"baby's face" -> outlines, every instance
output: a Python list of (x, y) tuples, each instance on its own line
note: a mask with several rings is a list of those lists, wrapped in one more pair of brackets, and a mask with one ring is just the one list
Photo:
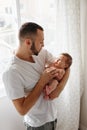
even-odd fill
[(55, 61), (54, 66), (59, 68), (64, 69), (66, 68), (66, 63), (67, 57), (63, 55), (60, 55), (56, 62)]

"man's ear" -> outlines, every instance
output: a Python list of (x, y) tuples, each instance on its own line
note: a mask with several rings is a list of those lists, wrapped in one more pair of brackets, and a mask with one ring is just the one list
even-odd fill
[(31, 39), (25, 39), (26, 46), (27, 45), (31, 45), (32, 43)]

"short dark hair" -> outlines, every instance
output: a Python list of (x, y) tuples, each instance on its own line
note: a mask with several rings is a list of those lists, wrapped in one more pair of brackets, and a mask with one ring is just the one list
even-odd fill
[(70, 54), (66, 53), (61, 53), (61, 55), (63, 55), (67, 57), (67, 61), (66, 61), (68, 65), (68, 67), (70, 67), (72, 63), (72, 56)]
[(19, 32), (19, 40), (21, 41), (26, 38), (28, 37), (29, 39), (29, 37), (32, 38), (32, 36), (37, 34), (37, 29), (41, 30), (42, 32), (43, 30), (43, 28), (39, 25), (35, 23), (31, 22), (27, 22), (25, 23), (20, 27)]

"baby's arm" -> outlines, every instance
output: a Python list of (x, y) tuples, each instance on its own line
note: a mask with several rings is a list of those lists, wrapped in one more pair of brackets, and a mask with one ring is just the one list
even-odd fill
[(59, 71), (58, 72), (58, 76), (57, 74), (56, 78), (59, 82), (63, 77), (65, 73), (65, 70), (63, 69), (58, 69)]

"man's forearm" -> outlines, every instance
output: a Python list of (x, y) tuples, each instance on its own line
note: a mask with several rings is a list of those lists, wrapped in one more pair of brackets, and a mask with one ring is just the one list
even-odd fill
[(70, 69), (67, 69), (65, 74), (63, 78), (59, 84), (58, 84), (57, 88), (60, 93), (61, 93), (61, 92), (64, 88), (67, 82), (69, 77)]
[(36, 102), (38, 99), (40, 95), (43, 90), (44, 85), (46, 85), (42, 82), (41, 78), (37, 83), (32, 91), (33, 92), (31, 92), (26, 96), (28, 97), (25, 97), (18, 99), (13, 100), (13, 102), (17, 110), (21, 115), (25, 115), (32, 107)]

